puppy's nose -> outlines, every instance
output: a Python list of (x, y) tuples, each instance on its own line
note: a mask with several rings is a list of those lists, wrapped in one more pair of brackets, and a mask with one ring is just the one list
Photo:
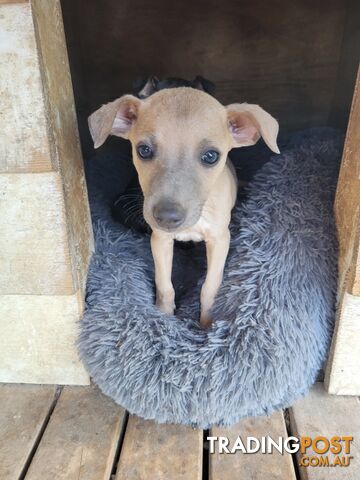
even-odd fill
[(153, 211), (153, 215), (156, 221), (160, 227), (165, 228), (171, 230), (178, 228), (185, 220), (185, 210), (178, 203), (166, 201), (162, 201), (154, 206)]

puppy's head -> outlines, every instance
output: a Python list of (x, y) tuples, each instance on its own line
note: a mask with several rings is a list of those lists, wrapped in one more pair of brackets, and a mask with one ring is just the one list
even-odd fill
[(143, 101), (128, 94), (103, 106), (89, 117), (89, 126), (96, 148), (102, 145), (110, 134), (129, 139), (132, 143), (133, 159), (144, 195), (144, 217), (151, 227), (168, 231), (182, 230), (195, 224), (201, 216), (202, 209), (225, 165), (228, 153), (232, 148), (253, 145), (262, 137), (272, 151), (279, 152), (276, 142), (278, 130), (278, 122), (258, 105), (242, 104), (233, 104), (225, 107), (207, 93), (190, 88), (163, 89)]

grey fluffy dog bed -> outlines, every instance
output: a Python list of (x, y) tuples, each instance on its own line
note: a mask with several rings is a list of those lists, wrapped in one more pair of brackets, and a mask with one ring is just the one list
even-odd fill
[[(188, 250), (175, 249), (174, 276), (178, 307), (177, 316), (168, 316), (160, 313), (154, 305), (154, 272), (148, 237), (128, 231), (111, 219), (109, 205), (116, 188), (119, 169), (114, 162), (105, 162), (88, 176), (96, 244), (88, 279), (86, 310), (81, 325), (79, 344), (80, 353), (94, 381), (103, 391), (131, 412), (156, 421), (189, 424), (205, 428), (215, 424), (228, 425), (238, 421), (241, 417), (269, 414), (274, 410), (289, 406), (312, 385), (327, 355), (333, 326), (336, 283), (336, 243), (332, 207), (342, 142), (341, 136), (330, 129), (298, 133), (282, 145), (282, 155), (272, 155), (248, 186), (245, 200), (239, 202), (233, 213), (231, 246), (223, 283), (216, 301), (213, 327), (206, 332), (199, 327), (199, 292), (206, 268), (203, 247), (198, 246)], [(270, 156), (269, 152), (263, 152), (264, 158)]]

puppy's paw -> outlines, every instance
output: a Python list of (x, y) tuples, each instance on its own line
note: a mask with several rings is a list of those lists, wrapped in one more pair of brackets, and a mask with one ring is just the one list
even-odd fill
[(200, 318), (200, 325), (204, 328), (206, 329), (211, 327), (212, 323), (212, 319), (208, 312), (202, 312)]
[(157, 289), (156, 300), (156, 305), (159, 309), (162, 312), (169, 315), (173, 315), (175, 310), (175, 294), (174, 290), (172, 290), (161, 292)]
[(175, 310), (175, 306), (174, 302), (162, 302), (158, 301), (157, 300), (156, 305), (162, 313), (168, 314), (169, 315), (173, 315)]

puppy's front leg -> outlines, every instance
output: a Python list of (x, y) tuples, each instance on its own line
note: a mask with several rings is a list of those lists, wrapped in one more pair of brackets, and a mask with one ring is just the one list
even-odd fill
[(173, 314), (175, 309), (175, 294), (171, 279), (173, 256), (173, 239), (168, 235), (153, 231), (151, 238), (151, 246), (155, 267), (156, 300), (157, 307), (164, 313)]
[(207, 268), (207, 275), (201, 291), (201, 313), (200, 322), (203, 327), (209, 327), (211, 323), (210, 311), (213, 305), (217, 293), (222, 281), (224, 268), (229, 249), (230, 239), (230, 231), (227, 229), (220, 234), (206, 240)]

